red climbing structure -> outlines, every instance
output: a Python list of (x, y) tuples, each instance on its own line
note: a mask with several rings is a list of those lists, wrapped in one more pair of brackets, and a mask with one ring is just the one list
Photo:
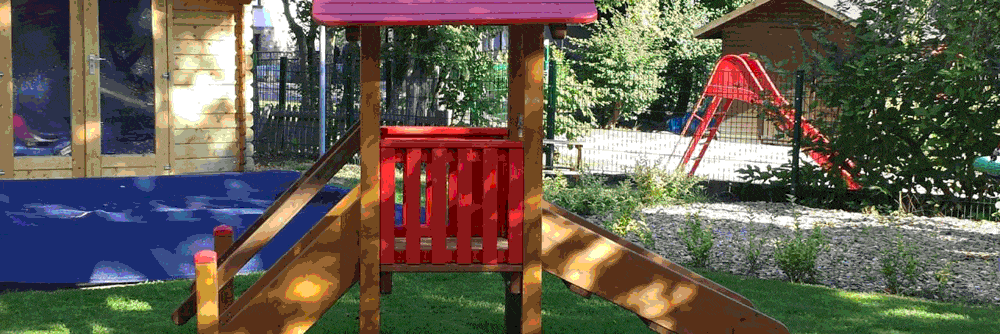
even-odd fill
[[(694, 174), (711, 142), (715, 137), (721, 124), (725, 119), (734, 100), (738, 100), (753, 104), (761, 104), (766, 101), (778, 107), (776, 124), (782, 132), (794, 129), (794, 111), (788, 102), (779, 92), (759, 61), (752, 59), (746, 54), (741, 55), (725, 55), (719, 60), (707, 85), (694, 110), (699, 110), (706, 97), (710, 97), (710, 102), (703, 115), (692, 112), (683, 129), (685, 135), (693, 120), (699, 121), (690, 143), (682, 158), (679, 168), (685, 168), (691, 160), (693, 154), (700, 144), (701, 148), (694, 160), (688, 175)], [(836, 169), (852, 191), (862, 188), (855, 180), (849, 170), (856, 166), (848, 159), (844, 165), (834, 166), (831, 162), (832, 154), (810, 151), (809, 156), (820, 165), (829, 170)], [(802, 133), (813, 142), (829, 143), (829, 139), (822, 134), (806, 120), (802, 120)]]

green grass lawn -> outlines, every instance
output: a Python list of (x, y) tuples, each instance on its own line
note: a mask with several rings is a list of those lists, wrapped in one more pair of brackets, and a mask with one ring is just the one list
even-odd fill
[[(992, 333), (1000, 326), (997, 308), (974, 307), (880, 294), (851, 293), (824, 287), (745, 278), (727, 274), (697, 270), (695, 271), (749, 298), (764, 313), (782, 322), (794, 333)], [(194, 320), (180, 327), (170, 322), (170, 314), (187, 295), (190, 281), (181, 280), (93, 290), (66, 290), (51, 292), (23, 292), (0, 295), (0, 334), (53, 333), (195, 333)], [(383, 333), (503, 333), (503, 293), (501, 276), (494, 273), (442, 274), (396, 273), (392, 295), (383, 296)], [(554, 276), (546, 274), (543, 278), (543, 327), (547, 333), (651, 333), (636, 316), (599, 297), (585, 299), (571, 292)], [(359, 290), (357, 284), (325, 314), (309, 333), (356, 333)], [(260, 274), (237, 276), (235, 287), (237, 296), (247, 289)]]

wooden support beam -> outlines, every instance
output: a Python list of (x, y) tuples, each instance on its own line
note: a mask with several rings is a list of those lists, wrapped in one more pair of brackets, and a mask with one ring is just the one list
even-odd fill
[(362, 101), (360, 110), (361, 196), (361, 217), (359, 234), (360, 264), (360, 292), (359, 319), (360, 333), (376, 334), (380, 333), (380, 299), (379, 208), (379, 201), (380, 117), (381, 98), (380, 85), (380, 51), (381, 47), (380, 26), (363, 26), (360, 33), (361, 47), (361, 87)]
[(567, 286), (568, 289), (577, 294), (583, 297), (589, 299), (593, 293), (589, 291), (568, 281), (564, 280), (563, 279), (563, 283)]
[(508, 140), (520, 140), (520, 122), (524, 111), (523, 104), (514, 101), (523, 101), (524, 97), (524, 89), (523, 82), (516, 79), (522, 75), (521, 64), (522, 59), (520, 38), (522, 26), (518, 25), (509, 25), (509, 32), (508, 69), (508, 126)]
[(392, 278), (392, 272), (380, 272), (380, 294), (387, 295), (392, 293), (392, 285), (393, 287)]
[(198, 308), (197, 323), (197, 330), (198, 334), (215, 334), (219, 332), (219, 284), (217, 278), (217, 254), (211, 250), (203, 250), (194, 255), (194, 259), (196, 270), (196, 291)]
[[(523, 226), (524, 268), (522, 287), (522, 333), (542, 333), (541, 305), (542, 291), (542, 264), (541, 260), (542, 220), (541, 204), (543, 192), (542, 185), (542, 141), (545, 137), (543, 132), (544, 98), (543, 89), (544, 57), (543, 41), (544, 26), (540, 24), (529, 24), (522, 27), (521, 32), (522, 76), (517, 79), (524, 86), (522, 139), (524, 143), (524, 186), (525, 193)], [(521, 104), (521, 101), (510, 101), (511, 104)]]
[(522, 312), (521, 303), (521, 282), (522, 272), (506, 272), (501, 274), (504, 281), (505, 293), (505, 325), (507, 334), (520, 333), (521, 329), (521, 316)]

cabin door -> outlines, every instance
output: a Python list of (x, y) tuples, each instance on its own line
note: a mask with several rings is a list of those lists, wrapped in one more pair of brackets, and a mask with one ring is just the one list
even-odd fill
[(11, 23), (0, 25), (5, 37), (0, 37), (0, 56), (8, 59), (0, 64), (0, 102), (0, 128), (7, 128), (11, 134), (0, 137), (0, 168), (3, 178), (47, 178), (156, 175), (169, 174), (169, 133), (167, 93), (169, 82), (166, 74), (166, 0), (0, 0), (0, 19)]

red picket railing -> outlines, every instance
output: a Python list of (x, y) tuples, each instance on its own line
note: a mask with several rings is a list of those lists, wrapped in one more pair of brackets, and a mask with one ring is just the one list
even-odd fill
[[(507, 129), (475, 128), (387, 127), (382, 130), (380, 173), (380, 213), (381, 263), (386, 264), (497, 264), (522, 264), (523, 174), (523, 146), (521, 142), (500, 139), (507, 134)], [(402, 227), (395, 227), (396, 212), (395, 175), (397, 167), (403, 171)], [(396, 250), (396, 242), (405, 243), (405, 250)], [(426, 189), (423, 193), (425, 205), (420, 205), (422, 184)], [(420, 216), (421, 207), (425, 209), (424, 221)], [(423, 174), (426, 182), (420, 182)], [(501, 247), (504, 240), (508, 246)]]

